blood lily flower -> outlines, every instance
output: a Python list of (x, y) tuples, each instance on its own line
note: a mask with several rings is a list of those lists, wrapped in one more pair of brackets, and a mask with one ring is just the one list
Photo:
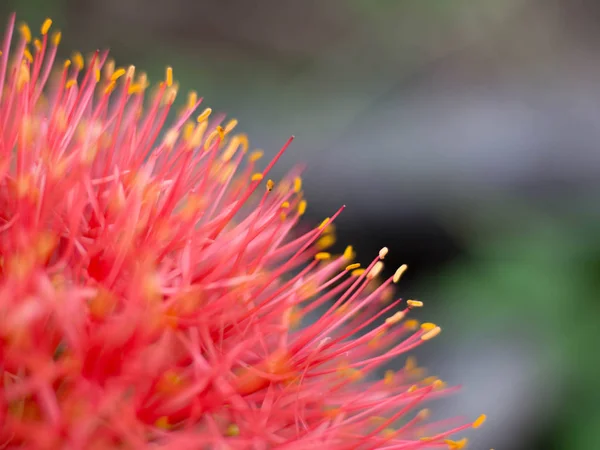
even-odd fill
[[(467, 440), (451, 440), (458, 432), (483, 424), (485, 415), (471, 422), (457, 419), (431, 424), (423, 403), (452, 391), (437, 378), (424, 378), (410, 358), (403, 369), (375, 380), (375, 372), (440, 333), (439, 326), (405, 318), (411, 309), (423, 306), (420, 301), (393, 299), (393, 287), (407, 267), (403, 266), (389, 279), (380, 279), (387, 248), (363, 269), (355, 262), (351, 247), (338, 256), (322, 251), (332, 242), (331, 225), (341, 210), (304, 235), (294, 231), (306, 208), (300, 176), (295, 171), (276, 185), (266, 177), (291, 140), (260, 170), (261, 151), (250, 151), (247, 136), (235, 132), (236, 122), (200, 109), (201, 99), (192, 91), (173, 123), (166, 122), (178, 91), (171, 68), (153, 90), (146, 76), (132, 67), (118, 68), (105, 52), (96, 52), (86, 59), (78, 53), (60, 65), (55, 61), (61, 34), (49, 32), (53, 22), (45, 20), (36, 39), (27, 25), (16, 26), (14, 15), (8, 24), (0, 58), (0, 384), (0, 447), (37, 449), (264, 449), (305, 450), (317, 445), (324, 449), (387, 449), (462, 448)], [(318, 309), (324, 313), (310, 324), (302, 318)]]

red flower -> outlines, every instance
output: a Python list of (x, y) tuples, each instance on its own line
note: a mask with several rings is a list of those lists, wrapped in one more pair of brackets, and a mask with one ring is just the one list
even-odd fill
[[(262, 171), (256, 169), (262, 152), (250, 152), (245, 134), (234, 134), (235, 120), (225, 123), (208, 109), (193, 118), (201, 102), (193, 91), (173, 124), (165, 125), (177, 92), (171, 69), (148, 97), (148, 78), (131, 67), (117, 69), (104, 52), (95, 52), (86, 62), (78, 52), (61, 66), (54, 63), (61, 33), (48, 34), (52, 21), (43, 22), (40, 38), (33, 39), (29, 27), (20, 25), (20, 40), (10, 49), (15, 17), (10, 18), (0, 62), (0, 443), (7, 448), (54, 449), (154, 448), (179, 449), (371, 449), (461, 448), (466, 441), (447, 441), (451, 434), (480, 425), (485, 417), (464, 425), (427, 423), (427, 410), (418, 410), (423, 402), (449, 392), (438, 379), (423, 379), (410, 359), (404, 369), (373, 382), (372, 372), (441, 332), (438, 326), (403, 319), (420, 302), (408, 301), (400, 311), (401, 299), (382, 306), (405, 267), (392, 278), (378, 282), (386, 249), (364, 270), (351, 263), (352, 250), (336, 256), (316, 250), (332, 242), (329, 225), (341, 210), (317, 228), (299, 236), (292, 231), (306, 207), (296, 172), (277, 185), (265, 178), (290, 141)], [(324, 312), (314, 323), (302, 323), (302, 317), (320, 307)]]

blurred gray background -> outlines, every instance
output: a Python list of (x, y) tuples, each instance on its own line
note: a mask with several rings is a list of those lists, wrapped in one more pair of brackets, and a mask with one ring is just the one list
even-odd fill
[(487, 424), (471, 436), (473, 449), (600, 449), (600, 394), (595, 385), (600, 376), (598, 291), (600, 281), (600, 2), (589, 0), (91, 0), (4, 0), (0, 5), (3, 18), (15, 9), (23, 20), (39, 23), (49, 14), (64, 31), (63, 52), (111, 47), (118, 64), (133, 64), (148, 71), (154, 82), (163, 76), (165, 64), (172, 65), (183, 89), (196, 88), (207, 104), (238, 119), (254, 145), (273, 155), (292, 133), (298, 138), (277, 168), (278, 177), (301, 161), (308, 165), (304, 178), (309, 207), (307, 220), (317, 222), (344, 204), (349, 205), (337, 224), (339, 245), (354, 244), (365, 262), (383, 245), (390, 247), (389, 270), (404, 262), (410, 267), (401, 293), (424, 300), (427, 306), (417, 317), (439, 323), (445, 332), (420, 352), (421, 362), (445, 380), (466, 385), (460, 394), (439, 404), (439, 414), (489, 415)]

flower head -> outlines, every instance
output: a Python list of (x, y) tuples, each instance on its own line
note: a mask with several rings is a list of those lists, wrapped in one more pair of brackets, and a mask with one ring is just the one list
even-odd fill
[[(24, 23), (17, 28), (21, 39), (12, 39), (16, 20), (10, 18), (0, 58), (0, 394), (0, 444), (8, 448), (71, 449), (308, 449), (315, 445), (328, 449), (381, 449), (463, 448), (466, 440), (450, 441), (450, 436), (484, 421), (429, 423), (422, 403), (451, 391), (438, 378), (424, 379), (411, 358), (403, 369), (375, 381), (374, 371), (437, 335), (441, 328), (405, 317), (422, 302), (390, 298), (406, 266), (388, 279), (380, 280), (386, 248), (365, 268), (354, 262), (351, 247), (339, 256), (322, 251), (333, 242), (331, 224), (341, 210), (304, 235), (293, 232), (306, 207), (299, 175), (294, 172), (277, 185), (266, 177), (291, 140), (263, 170), (257, 169), (262, 152), (250, 151), (247, 136), (235, 133), (236, 122), (200, 109), (201, 99), (193, 92), (173, 123), (166, 123), (178, 90), (169, 67), (164, 80), (149, 91), (148, 77), (133, 67), (117, 68), (105, 52), (96, 52), (86, 59), (78, 52), (62, 64), (54, 62), (61, 33), (50, 34), (51, 20), (44, 21), (37, 39)], [(318, 309), (324, 311), (315, 322), (302, 323), (303, 316)]]

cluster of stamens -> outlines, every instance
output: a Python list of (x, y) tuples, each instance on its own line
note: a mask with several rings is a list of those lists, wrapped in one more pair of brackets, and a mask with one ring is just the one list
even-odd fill
[[(293, 172), (277, 184), (267, 176), (293, 138), (261, 169), (262, 150), (250, 150), (247, 135), (235, 132), (237, 123), (207, 108), (198, 113), (202, 100), (192, 91), (171, 125), (166, 124), (179, 90), (171, 68), (148, 95), (149, 77), (132, 67), (117, 67), (106, 52), (76, 53), (61, 65), (55, 62), (61, 32), (50, 34), (51, 20), (44, 21), (37, 39), (26, 24), (19, 27), (21, 39), (13, 43), (14, 17), (10, 20), (0, 58), (0, 372), (0, 444), (10, 448), (133, 448), (190, 449), (207, 448), (304, 450), (315, 444), (331, 450), (380, 449), (464, 448), (467, 439), (449, 440), (455, 433), (482, 425), (485, 415), (472, 422), (456, 419), (432, 424), (422, 403), (454, 391), (436, 377), (426, 377), (410, 357), (404, 368), (374, 380), (374, 373), (441, 333), (440, 326), (405, 318), (411, 310), (423, 306), (422, 301), (395, 299), (393, 286), (408, 268), (404, 264), (388, 279), (382, 279), (387, 247), (365, 268), (355, 261), (351, 246), (339, 255), (328, 251), (336, 242), (333, 223), (343, 208), (303, 235), (294, 228), (307, 208), (299, 172)], [(311, 322), (302, 319), (318, 310), (320, 316)]]

